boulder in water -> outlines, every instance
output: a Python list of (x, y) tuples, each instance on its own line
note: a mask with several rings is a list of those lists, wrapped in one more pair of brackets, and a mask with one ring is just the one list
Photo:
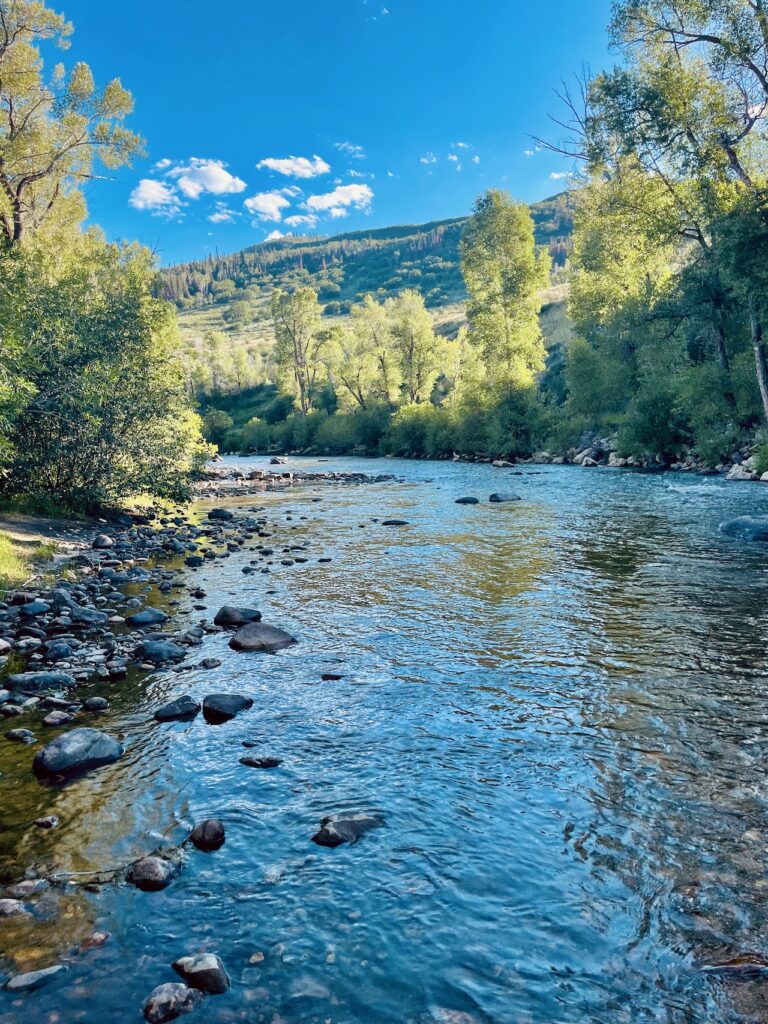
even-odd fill
[(366, 832), (383, 826), (384, 822), (381, 817), (362, 814), (354, 814), (350, 815), (335, 815), (324, 818), (321, 822), (321, 830), (312, 837), (312, 841), (319, 845), (334, 848), (344, 843), (354, 843)]
[(223, 627), (240, 627), (252, 622), (260, 621), (262, 613), (255, 609), (224, 605), (217, 613), (214, 619), (214, 624)]
[(273, 653), (297, 643), (296, 639), (283, 630), (260, 622), (251, 622), (240, 629), (232, 638), (229, 645), (235, 651)]
[(184, 659), (187, 654), (186, 650), (173, 642), (165, 640), (144, 640), (137, 648), (137, 655), (143, 660), (156, 664), (161, 664), (171, 661), (178, 661)]
[(498, 492), (490, 495), (489, 502), (494, 503), (505, 503), (518, 501), (522, 500), (519, 495), (509, 492)]
[(76, 681), (74, 677), (67, 673), (57, 671), (26, 672), (14, 674), (8, 677), (8, 683), (15, 689), (25, 692), (36, 692), (41, 690), (61, 688), (68, 689), (75, 687)]
[(127, 878), (131, 884), (144, 891), (158, 891), (167, 887), (172, 880), (175, 871), (172, 863), (160, 857), (154, 856), (147, 856), (137, 861), (130, 867)]
[(230, 988), (231, 983), (230, 978), (219, 957), (211, 953), (200, 953), (200, 954), (182, 957), (173, 963), (172, 967), (190, 987), (212, 994), (222, 994)]
[(722, 523), (720, 529), (724, 535), (752, 542), (768, 542), (768, 516), (752, 516), (746, 515)]
[(141, 611), (126, 618), (126, 623), (130, 626), (139, 627), (156, 625), (167, 621), (168, 616), (164, 611), (154, 608), (146, 608)]
[(121, 757), (124, 751), (123, 745), (109, 735), (91, 728), (81, 728), (64, 733), (43, 747), (36, 755), (33, 764), (33, 769), (38, 778), (47, 778), (58, 775), (67, 775), (86, 771), (115, 762)]
[(455, 503), (462, 505), (475, 505), (479, 504), (479, 498), (472, 496), (464, 496), (456, 499)]
[(186, 694), (179, 697), (160, 708), (154, 714), (155, 719), (160, 722), (181, 721), (193, 719), (200, 712), (201, 706), (189, 695)]
[(213, 694), (205, 697), (203, 703), (203, 714), (208, 724), (221, 724), (232, 719), (242, 711), (247, 710), (253, 706), (254, 700), (237, 694)]
[(196, 989), (192, 989), (182, 983), (166, 983), (155, 988), (145, 1001), (143, 1005), (143, 1014), (148, 1024), (163, 1024), (195, 1009), (204, 997), (203, 993)]
[(226, 521), (234, 519), (234, 513), (229, 509), (218, 507), (220, 508), (215, 508), (209, 511), (208, 516), (208, 520), (215, 520)]
[(7, 992), (17, 992), (32, 991), (40, 988), (47, 984), (55, 978), (69, 969), (64, 965), (60, 964), (51, 967), (13, 976), (3, 987)]
[(206, 852), (210, 852), (218, 849), (225, 843), (225, 831), (223, 823), (218, 819), (207, 819), (194, 826), (189, 838), (196, 848)]

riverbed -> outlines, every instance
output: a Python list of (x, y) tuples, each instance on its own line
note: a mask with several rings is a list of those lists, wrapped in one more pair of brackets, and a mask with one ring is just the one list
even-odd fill
[[(254, 553), (248, 546), (193, 570), (178, 566), (181, 579), (206, 591), (198, 601), (185, 590), (146, 594), (150, 603), (175, 612), (174, 625), (210, 620), (222, 604), (253, 606), (300, 642), (274, 656), (233, 652), (227, 633), (207, 635), (193, 657), (221, 659), (217, 670), (137, 672), (103, 690), (112, 703), (98, 727), (125, 740), (124, 758), (61, 788), (42, 787), (29, 770), (34, 749), (0, 743), (0, 851), (4, 879), (39, 873), (103, 871), (182, 840), (197, 821), (216, 816), (226, 824), (227, 843), (214, 853), (188, 852), (179, 876), (162, 892), (146, 893), (122, 883), (48, 894), (31, 925), (0, 924), (5, 975), (63, 962), (70, 968), (48, 986), (21, 997), (0, 990), (0, 1021), (106, 1024), (140, 1019), (142, 1001), (157, 984), (177, 980), (169, 965), (181, 955), (207, 949), (220, 955), (233, 981), (229, 993), (208, 998), (187, 1020), (420, 1024), (612, 1024), (768, 1021), (768, 977), (733, 978), (701, 970), (749, 952), (768, 956), (768, 709), (768, 547), (722, 537), (719, 523), (740, 514), (768, 514), (768, 488), (701, 477), (548, 466), (500, 470), (485, 465), (354, 459), (291, 459), (285, 468), (394, 473), (395, 481), (357, 486), (320, 485), (219, 500), (230, 510), (264, 508), (276, 557), (243, 574)], [(200, 699), (216, 690), (252, 696), (254, 708), (221, 725), (154, 722), (156, 708), (183, 692)], [(327, 850), (310, 842), (323, 817), (348, 811), (379, 815), (386, 824), (350, 844)], [(243, 767), (244, 744), (283, 763), (268, 772)], [(44, 832), (29, 823), (44, 813), (58, 816), (59, 827)], [(515, 491), (522, 501), (489, 505), (492, 491)], [(267, 468), (265, 459), (226, 460), (231, 466)], [(472, 494), (482, 503), (458, 506), (455, 499)], [(302, 548), (303, 563), (281, 550)]]

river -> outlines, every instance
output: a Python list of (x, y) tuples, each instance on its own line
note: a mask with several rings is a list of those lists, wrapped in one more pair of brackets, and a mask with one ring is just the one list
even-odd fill
[[(147, 595), (154, 605), (177, 599), (176, 624), (194, 623), (228, 603), (259, 607), (266, 622), (288, 629), (300, 643), (274, 656), (235, 653), (226, 634), (207, 636), (193, 658), (221, 658), (219, 670), (132, 674), (103, 691), (112, 702), (99, 727), (126, 738), (123, 760), (57, 790), (33, 781), (29, 748), (0, 743), (0, 852), (5, 880), (36, 864), (47, 872), (105, 869), (182, 839), (197, 820), (220, 816), (227, 828), (227, 844), (211, 855), (192, 851), (171, 887), (153, 894), (120, 884), (56, 895), (32, 927), (0, 922), (0, 945), (15, 970), (66, 962), (70, 970), (45, 988), (20, 998), (0, 991), (0, 1023), (109, 1024), (139, 1019), (142, 1000), (157, 984), (176, 980), (169, 963), (201, 948), (220, 955), (234, 984), (190, 1015), (190, 1022), (332, 1022), (336, 1024), (616, 1024), (768, 1021), (768, 979), (737, 980), (707, 975), (700, 967), (748, 952), (768, 954), (768, 707), (768, 546), (742, 544), (718, 533), (721, 521), (744, 513), (768, 513), (768, 488), (711, 478), (560, 467), (523, 467), (520, 475), (480, 465), (350, 459), (291, 459), (291, 467), (396, 473), (398, 482), (360, 486), (316, 486), (241, 500), (267, 510), (275, 548), (307, 544), (306, 561), (244, 576), (251, 549), (181, 573), (207, 592), (201, 603), (182, 590)], [(156, 723), (152, 711), (176, 694), (236, 691), (255, 698), (254, 709), (223, 725)], [(350, 810), (380, 814), (387, 824), (353, 844), (325, 850), (310, 842), (324, 815)], [(284, 763), (270, 772), (241, 766), (244, 740)], [(48, 833), (29, 826), (34, 816), (54, 813), (61, 825)], [(523, 501), (491, 506), (486, 498), (499, 489), (516, 491)], [(111, 934), (103, 947), (79, 951), (95, 928)], [(464, 494), (482, 498), (477, 507), (454, 504)], [(380, 525), (393, 515), (409, 521), (399, 529)], [(264, 460), (231, 460), (234, 465), (264, 466)]]

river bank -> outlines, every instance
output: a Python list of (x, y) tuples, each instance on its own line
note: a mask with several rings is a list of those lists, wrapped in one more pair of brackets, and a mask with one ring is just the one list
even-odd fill
[[(0, 921), (7, 979), (58, 966), (30, 991), (0, 991), (0, 1022), (39, 1019), (123, 1021), (158, 987), (181, 980), (171, 964), (202, 952), (220, 958), (232, 987), (195, 1010), (206, 1021), (370, 1019), (472, 1024), (516, 1019), (616, 1020), (615, 992), (641, 1014), (654, 1012), (659, 980), (693, 1021), (748, 1019), (732, 1007), (759, 995), (759, 981), (740, 982), (740, 993), (700, 972), (742, 952), (762, 930), (757, 863), (764, 811), (762, 794), (748, 789), (759, 761), (765, 614), (765, 549), (725, 538), (719, 524), (748, 512), (768, 512), (762, 489), (732, 488), (719, 478), (577, 472), (560, 468), (388, 463), (394, 478), (374, 484), (380, 462), (294, 460), (283, 466), (228, 459), (226, 490), (156, 522), (104, 528), (113, 544), (89, 549), (66, 588), (82, 613), (47, 587), (5, 610), (46, 602), (50, 610), (4, 620), (14, 643), (34, 639), (24, 667), (72, 675), (57, 707), (40, 701), (8, 719), (3, 730), (30, 729), (36, 743), (0, 742), (0, 869), (6, 893), (30, 914)], [(62, 782), (37, 781), (32, 763), (50, 741), (81, 726), (106, 734), (124, 749), (113, 762)], [(298, 640), (272, 656), (233, 649), (234, 630), (214, 621), (227, 604)], [(202, 710), (214, 694), (240, 697), (242, 710), (218, 726)], [(222, 822), (224, 845), (206, 853), (190, 839), (196, 825)], [(486, 500), (501, 479), (521, 500), (496, 506)], [(294, 473), (249, 494), (251, 473)], [(173, 660), (147, 661), (145, 644), (174, 645)], [(78, 642), (72, 656), (46, 661), (46, 644)], [(329, 839), (362, 837), (332, 849), (311, 841), (331, 825)], [(57, 726), (41, 723), (57, 709), (75, 717)], [(145, 610), (166, 617), (139, 625), (127, 620)], [(649, 898), (655, 915), (650, 929), (641, 922)], [(482, 500), (476, 507), (455, 503), (471, 493)]]

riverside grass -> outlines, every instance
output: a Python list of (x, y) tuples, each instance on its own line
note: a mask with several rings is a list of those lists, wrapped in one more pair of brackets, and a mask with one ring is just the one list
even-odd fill
[(8, 534), (0, 531), (0, 592), (6, 591), (22, 584), (34, 574), (35, 566), (48, 561), (56, 551), (56, 544), (47, 542), (19, 541)]

